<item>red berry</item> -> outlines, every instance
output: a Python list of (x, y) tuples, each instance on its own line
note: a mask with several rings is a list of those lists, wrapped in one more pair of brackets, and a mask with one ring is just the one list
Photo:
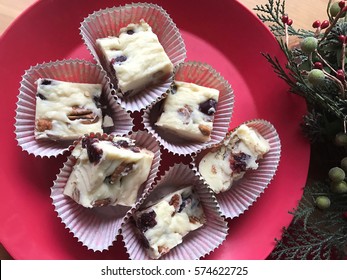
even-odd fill
[(346, 41), (346, 36), (342, 35), (339, 35), (338, 38), (341, 43), (345, 43)]
[(282, 18), (282, 22), (286, 24), (287, 22), (288, 24), (288, 16), (287, 15), (283, 15)]
[(321, 24), (321, 29), (324, 29), (328, 27), (330, 23), (329, 22), (328, 20), (324, 20)]
[(345, 6), (342, 10), (342, 12), (346, 12), (347, 10), (347, 6)]
[(314, 64), (314, 68), (317, 69), (323, 70), (321, 69), (323, 69), (323, 64), (320, 62), (315, 62)]
[(321, 26), (321, 22), (318, 20), (317, 20), (313, 22), (312, 27), (315, 28), (319, 28)]
[(289, 26), (291, 26), (293, 22), (293, 20), (292, 19), (288, 19), (287, 24)]
[(343, 9), (345, 6), (345, 1), (339, 1), (339, 3), (338, 4), (341, 9)]
[(344, 71), (342, 69), (338, 69), (340, 70), (337, 70), (336, 78), (340, 80), (340, 81), (344, 81), (345, 77)]

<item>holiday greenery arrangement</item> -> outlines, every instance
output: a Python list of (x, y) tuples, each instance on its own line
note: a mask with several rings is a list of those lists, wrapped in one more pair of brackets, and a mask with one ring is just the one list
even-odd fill
[(263, 54), (273, 68), (276, 74), (288, 84), (292, 93), (302, 96), (306, 100), (308, 111), (301, 124), (304, 135), (311, 141), (311, 161), (307, 184), (304, 190), (303, 197), (297, 208), (290, 212), (295, 216), (289, 228), (284, 228), (281, 240), (277, 240), (277, 246), (270, 256), (271, 259), (347, 259), (347, 153), (347, 61), (347, 1), (334, 2), (330, 0), (327, 6), (327, 19), (313, 21), (311, 30), (294, 29), (295, 24), (285, 10), (285, 0), (268, 0), (267, 4), (255, 6), (255, 10), (260, 20), (268, 25), (271, 31), (276, 37), (287, 60), (286, 64), (282, 65), (278, 59), (268, 54)]

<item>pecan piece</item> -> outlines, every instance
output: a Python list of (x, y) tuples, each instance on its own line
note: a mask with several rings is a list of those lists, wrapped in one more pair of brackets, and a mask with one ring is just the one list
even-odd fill
[(164, 246), (158, 246), (158, 252), (162, 255), (163, 255), (169, 252), (170, 250), (168, 247)]
[(189, 216), (189, 222), (194, 224), (199, 223), (201, 223), (200, 219), (198, 217), (194, 216)]
[(45, 131), (46, 130), (51, 130), (52, 128), (52, 121), (48, 119), (38, 119), (36, 122), (36, 131), (41, 132)]
[(82, 120), (81, 123), (84, 124), (91, 124), (95, 123), (99, 121), (99, 116), (95, 116), (95, 118), (93, 119)]
[(175, 209), (176, 210), (177, 210), (180, 204), (180, 195), (176, 194), (172, 196), (170, 200), (169, 205), (172, 205)]
[(89, 124), (97, 122), (99, 119), (99, 117), (94, 114), (92, 110), (84, 108), (79, 107), (77, 106), (73, 106), (72, 109), (71, 113), (68, 116), (69, 120), (83, 120), (82, 123), (87, 124)]
[(100, 207), (109, 205), (111, 202), (111, 198), (107, 198), (103, 199), (95, 200), (93, 204), (93, 207)]
[[(78, 189), (75, 187), (72, 193), (72, 199), (76, 201), (78, 204), (80, 200), (80, 193), (79, 189)], [(75, 184), (76, 186), (76, 183)]]
[(112, 174), (110, 176), (109, 182), (110, 184), (114, 184), (118, 178), (122, 176), (126, 176), (132, 169), (134, 163), (129, 163), (123, 162), (117, 167), (116, 167)]
[(211, 130), (208, 126), (201, 124), (198, 126), (198, 127), (201, 133), (205, 136), (209, 136), (211, 134)]
[(193, 112), (192, 108), (188, 105), (184, 105), (184, 107), (179, 108), (178, 111), (179, 115), (183, 117), (183, 122), (184, 124), (188, 124), (189, 122), (190, 117), (192, 112)]

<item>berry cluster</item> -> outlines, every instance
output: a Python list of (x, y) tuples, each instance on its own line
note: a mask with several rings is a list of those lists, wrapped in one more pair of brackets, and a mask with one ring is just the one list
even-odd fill
[[(332, 167), (329, 171), (328, 174), (330, 181), (330, 187), (332, 192), (335, 193), (340, 194), (347, 193), (346, 173), (347, 171), (347, 157), (344, 157), (341, 161), (339, 166)], [(321, 195), (317, 197), (316, 197), (315, 201), (316, 207), (317, 207), (322, 210), (328, 209), (332, 203), (327, 195)]]

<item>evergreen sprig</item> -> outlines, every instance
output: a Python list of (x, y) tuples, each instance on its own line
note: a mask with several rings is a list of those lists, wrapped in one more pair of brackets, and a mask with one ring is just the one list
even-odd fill
[[(290, 227), (283, 229), (283, 235), (281, 240), (276, 240), (277, 244), (276, 248), (272, 253), (270, 257), (274, 259), (323, 259), (340, 258), (346, 254), (347, 239), (347, 222), (343, 215), (347, 208), (347, 195), (342, 195), (334, 194), (329, 191), (329, 186), (322, 183), (316, 183), (305, 188), (303, 197), (298, 207), (295, 211), (290, 213), (294, 215), (294, 219)], [(314, 203), (316, 197), (320, 195), (329, 195), (334, 202), (334, 206), (328, 211), (318, 210)], [(340, 204), (335, 202), (340, 200)]]
[[(285, 0), (269, 0), (266, 5), (257, 5), (255, 9), (260, 20), (267, 24), (272, 32), (276, 37), (280, 47), (287, 61), (283, 65), (278, 58), (265, 53), (263, 55), (273, 68), (274, 72), (289, 85), (289, 91), (304, 98), (308, 106), (308, 112), (301, 124), (305, 135), (311, 140), (312, 156), (319, 158), (317, 151), (321, 152), (319, 157), (332, 164), (328, 169), (337, 165), (347, 150), (347, 145), (342, 152), (334, 143), (335, 137), (347, 123), (347, 81), (346, 76), (347, 60), (345, 56), (347, 41), (347, 23), (344, 14), (346, 9), (340, 8), (340, 12), (334, 15), (329, 12), (333, 0), (328, 1), (327, 12), (330, 23), (321, 29), (320, 22), (312, 25), (320, 25), (315, 32), (308, 30), (295, 30), (285, 11)], [(303, 196), (297, 208), (289, 212), (294, 217), (290, 227), (283, 229), (283, 234), (280, 240), (276, 239), (277, 245), (269, 258), (276, 259), (318, 259), (347, 258), (347, 193), (338, 193), (332, 189), (329, 179), (325, 178), (309, 184), (305, 187)], [(317, 43), (314, 49), (309, 52), (300, 46), (289, 47), (289, 36), (294, 36), (300, 41), (312, 36)], [(309, 76), (313, 69), (321, 70), (324, 78), (317, 83), (313, 83)], [(332, 203), (327, 209), (320, 206), (316, 199), (322, 195)], [(347, 2), (338, 4), (347, 7)], [(312, 166), (320, 162), (311, 162)]]
[[(263, 22), (267, 23), (272, 33), (277, 37), (285, 36), (284, 28), (284, 24), (281, 19), (285, 12), (285, 1), (277, 0), (278, 1), (269, 0), (267, 4), (263, 5), (261, 4), (256, 6), (254, 9), (257, 13), (258, 18)], [(312, 35), (313, 32), (300, 29), (298, 30), (294, 29), (291, 25), (288, 28), (289, 35), (293, 35), (301, 37)]]

